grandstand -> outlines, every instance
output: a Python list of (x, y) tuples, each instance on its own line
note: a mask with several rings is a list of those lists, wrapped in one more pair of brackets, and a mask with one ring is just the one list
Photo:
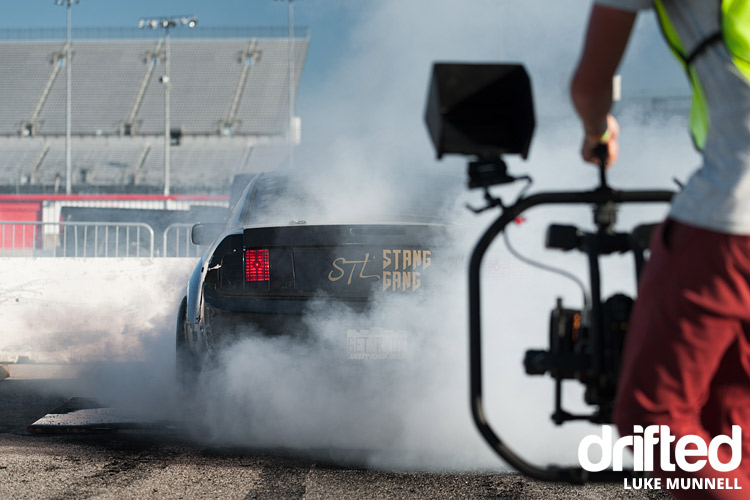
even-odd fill
[[(292, 48), (294, 86), (298, 86), (309, 43), (308, 29), (298, 28), (290, 41), (286, 28), (205, 28), (185, 31), (191, 35), (172, 37), (170, 44), (171, 118), (170, 176), (172, 193), (225, 193), (235, 174), (275, 168), (285, 161), (289, 110), (289, 52)], [(155, 34), (136, 30), (80, 30), (74, 30), (72, 48), (72, 184), (74, 193), (160, 193), (163, 188), (164, 144), (164, 89), (159, 80), (164, 72), (164, 41)], [(52, 31), (41, 36), (0, 33), (0, 142), (0, 193), (56, 193), (65, 187), (65, 117), (66, 101), (65, 40)]]

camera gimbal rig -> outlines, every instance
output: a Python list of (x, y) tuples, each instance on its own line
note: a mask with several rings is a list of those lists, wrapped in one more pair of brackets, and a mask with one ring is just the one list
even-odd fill
[[(575, 483), (616, 481), (637, 474), (632, 471), (589, 472), (579, 467), (540, 467), (529, 462), (509, 448), (491, 427), (485, 415), (482, 387), (482, 343), (480, 281), (482, 260), (491, 243), (512, 222), (525, 211), (539, 205), (591, 204), (596, 228), (595, 232), (584, 232), (573, 226), (552, 225), (547, 229), (546, 248), (568, 251), (576, 249), (587, 255), (590, 281), (590, 301), (583, 310), (564, 308), (560, 299), (551, 314), (548, 350), (528, 350), (523, 361), (528, 375), (550, 374), (556, 382), (553, 421), (558, 425), (571, 420), (585, 420), (595, 423), (609, 423), (617, 384), (621, 352), (633, 299), (619, 293), (602, 302), (601, 297), (599, 256), (633, 251), (637, 278), (642, 268), (651, 226), (641, 226), (628, 233), (614, 231), (619, 204), (627, 203), (670, 202), (673, 191), (620, 191), (609, 186), (606, 177), (606, 150), (600, 152), (599, 186), (589, 191), (551, 192), (522, 196), (508, 206), (489, 192), (489, 187), (530, 178), (510, 176), (501, 155), (520, 154), (526, 159), (534, 126), (534, 120), (530, 81), (523, 66), (506, 64), (434, 64), (427, 106), (426, 121), (439, 158), (444, 154), (454, 153), (477, 156), (478, 160), (469, 163), (469, 188), (483, 188), (487, 205), (479, 211), (498, 206), (503, 212), (481, 236), (472, 253), (469, 268), (470, 403), (474, 421), (485, 440), (502, 458), (519, 471), (535, 479)], [(579, 380), (585, 387), (585, 402), (596, 408), (591, 414), (575, 415), (562, 409), (562, 381)]]

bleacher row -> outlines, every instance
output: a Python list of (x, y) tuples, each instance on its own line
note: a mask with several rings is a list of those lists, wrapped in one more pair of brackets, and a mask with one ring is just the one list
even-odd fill
[[(289, 110), (289, 51), (291, 42), (295, 89), (298, 85), (309, 43), (308, 35), (292, 39), (268, 37), (171, 39), (170, 47), (170, 128), (181, 136), (170, 149), (170, 181), (175, 192), (212, 191), (228, 187), (234, 174), (276, 168), (289, 152), (285, 145)], [(76, 192), (97, 190), (148, 191), (163, 186), (164, 85), (159, 81), (164, 73), (165, 40), (161, 39), (74, 39), (72, 45), (72, 108), (71, 117), (73, 186)], [(0, 41), (0, 192), (56, 192), (65, 188), (66, 81), (65, 40), (12, 41)]]
[[(96, 140), (83, 141), (72, 149), (73, 183), (77, 192), (119, 191), (124, 192), (150, 192), (163, 185), (164, 163), (163, 143), (157, 140), (131, 138), (111, 140), (103, 144)], [(289, 148), (279, 143), (249, 145), (237, 144), (232, 141), (216, 140), (207, 143), (182, 145), (170, 148), (170, 177), (172, 189), (176, 193), (218, 192), (229, 186), (234, 175), (276, 169), (283, 165)], [(64, 142), (59, 140), (51, 142), (37, 138), (33, 140), (0, 141), (1, 164), (5, 167), (0, 168), (0, 184), (5, 192), (65, 192), (65, 153)]]
[[(184, 134), (216, 135), (229, 133), (225, 125), (231, 124), (231, 135), (276, 135), (285, 131), (288, 108), (288, 41), (283, 39), (215, 40), (179, 40), (170, 42), (171, 120), (172, 128), (180, 128)], [(164, 89), (159, 80), (164, 73), (164, 41), (80, 40), (72, 43), (72, 134), (95, 135), (122, 135), (124, 126), (131, 135), (162, 134), (164, 129)], [(0, 42), (0, 135), (17, 136), (32, 133), (36, 135), (65, 135), (66, 85), (65, 42), (14, 42)], [(306, 55), (308, 39), (294, 39), (294, 63), (297, 83)]]

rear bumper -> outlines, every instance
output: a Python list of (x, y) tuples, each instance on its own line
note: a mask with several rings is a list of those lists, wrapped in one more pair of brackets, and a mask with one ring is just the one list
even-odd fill
[(213, 287), (208, 286), (204, 288), (204, 299), (206, 304), (219, 311), (230, 313), (245, 313), (259, 315), (300, 315), (308, 313), (312, 309), (318, 309), (327, 305), (342, 305), (358, 313), (365, 312), (369, 309), (370, 301), (365, 299), (317, 296), (282, 297), (254, 296), (231, 296), (220, 294)]
[(310, 324), (335, 310), (351, 320), (349, 325), (340, 324), (345, 335), (347, 327), (355, 328), (367, 322), (367, 316), (371, 303), (365, 300), (351, 300), (329, 297), (278, 297), (228, 296), (217, 293), (214, 288), (207, 286), (204, 290), (204, 322), (210, 342), (214, 345), (220, 345), (253, 335), (270, 336), (283, 335), (302, 339), (310, 338), (311, 330)]
[(251, 308), (247, 304), (227, 303), (233, 308), (221, 309), (206, 302), (203, 321), (207, 340), (214, 350), (220, 350), (244, 339), (256, 337), (284, 337), (321, 346), (333, 355), (332, 359), (349, 360), (402, 360), (410, 349), (406, 346), (414, 339), (397, 324), (386, 324), (381, 314), (373, 318), (367, 311), (367, 303), (356, 303), (354, 308), (342, 308), (342, 303), (319, 300), (295, 301), (295, 307), (299, 307), (304, 314), (284, 310), (285, 301), (278, 301), (277, 308), (285, 312), (267, 312), (242, 310)]
[(247, 337), (260, 336), (270, 337), (283, 335), (293, 337), (305, 338), (310, 334), (301, 314), (280, 314), (249, 312), (226, 311), (207, 305), (204, 310), (205, 316), (204, 320), (207, 327), (206, 332), (211, 344), (215, 346), (222, 346)]

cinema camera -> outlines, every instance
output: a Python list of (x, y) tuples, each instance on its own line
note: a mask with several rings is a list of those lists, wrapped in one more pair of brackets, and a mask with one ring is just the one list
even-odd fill
[[(587, 257), (589, 272), (589, 293), (582, 309), (566, 308), (559, 298), (550, 316), (549, 345), (548, 350), (528, 350), (523, 361), (528, 375), (550, 374), (555, 384), (553, 421), (558, 425), (571, 420), (585, 420), (596, 423), (609, 423), (617, 384), (621, 352), (633, 299), (625, 295), (617, 294), (605, 300), (601, 299), (599, 257), (607, 254), (633, 252), (637, 279), (643, 266), (651, 225), (640, 226), (627, 233), (614, 231), (619, 205), (623, 203), (668, 202), (674, 193), (670, 191), (623, 191), (610, 188), (606, 178), (606, 149), (598, 151), (601, 162), (598, 187), (590, 191), (548, 192), (524, 196), (525, 189), (513, 203), (507, 205), (488, 191), (491, 186), (531, 180), (529, 176), (516, 177), (510, 174), (502, 156), (512, 154), (527, 158), (535, 123), (530, 79), (524, 67), (517, 64), (463, 64), (435, 63), (433, 68), (425, 114), (426, 123), (438, 157), (448, 154), (457, 154), (475, 157), (468, 164), (468, 187), (483, 189), (487, 205), (476, 212), (499, 206), (501, 214), (481, 236), (472, 253), (469, 268), (470, 403), (474, 421), (485, 440), (507, 462), (521, 472), (535, 479), (576, 483), (591, 481), (616, 481), (635, 474), (631, 471), (619, 472), (612, 471), (588, 472), (581, 468), (539, 467), (527, 461), (508, 447), (491, 427), (485, 416), (482, 389), (480, 274), (482, 259), (491, 243), (507, 225), (528, 209), (544, 204), (566, 205), (583, 204), (592, 206), (595, 231), (588, 232), (569, 225), (552, 224), (547, 229), (545, 245), (550, 249), (582, 251)], [(572, 414), (562, 408), (563, 380), (577, 380), (585, 386), (585, 402), (595, 408), (590, 414)]]

